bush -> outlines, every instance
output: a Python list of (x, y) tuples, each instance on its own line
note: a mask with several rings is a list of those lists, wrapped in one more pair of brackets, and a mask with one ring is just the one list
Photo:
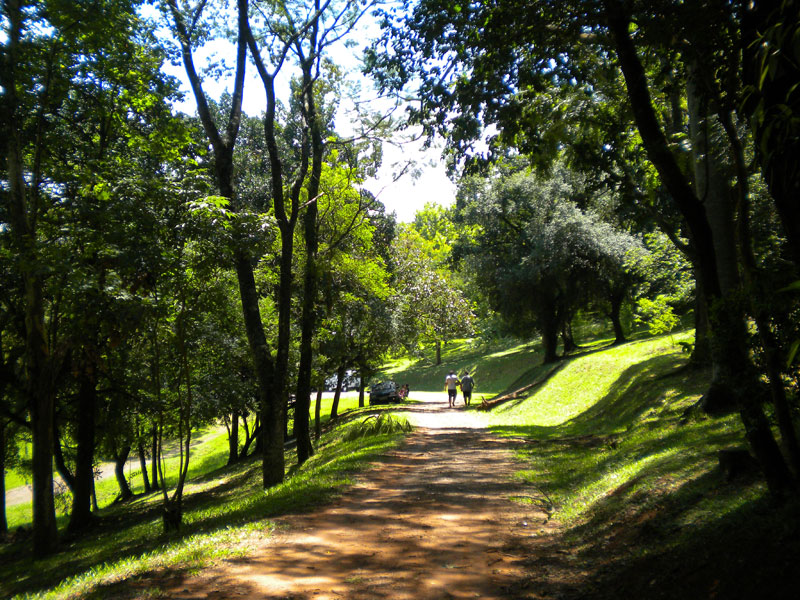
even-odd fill
[(404, 432), (410, 432), (413, 428), (407, 419), (394, 416), (386, 413), (376, 415), (371, 415), (350, 427), (343, 438), (348, 441), (371, 436)]

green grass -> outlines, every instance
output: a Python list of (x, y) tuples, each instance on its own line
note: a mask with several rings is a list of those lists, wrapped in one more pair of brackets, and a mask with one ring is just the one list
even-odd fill
[[(189, 474), (190, 479), (222, 467), (227, 463), (228, 444), (226, 431), (223, 427), (211, 426), (193, 433)], [(106, 507), (112, 504), (120, 491), (115, 479), (112, 475), (96, 482), (96, 490), (99, 507)], [(23, 526), (29, 526), (32, 520), (32, 505), (28, 502), (7, 508), (7, 519), (10, 530)], [(138, 457), (132, 455), (126, 465), (125, 474), (132, 491), (136, 494), (144, 492), (144, 483), (139, 465)], [(339, 415), (358, 408), (358, 392), (348, 392), (341, 395), (339, 406)], [(6, 479), (7, 491), (15, 487), (28, 484), (30, 478), (9, 469)], [(166, 459), (167, 484), (173, 486), (177, 479), (178, 456), (173, 456)], [(65, 494), (62, 501), (57, 502), (57, 517), (61, 526), (65, 526), (69, 509), (68, 494)], [(321, 420), (324, 427), (330, 420), (330, 412), (333, 400), (326, 397), (321, 402)], [(312, 399), (310, 414), (313, 423), (315, 401)]]
[[(189, 479), (223, 466), (227, 460), (227, 435), (224, 428), (216, 427), (207, 427), (194, 433), (190, 452), (191, 456), (189, 472)], [(119, 488), (115, 478), (111, 476), (97, 481), (95, 486), (99, 507), (106, 507), (112, 504), (119, 493)], [(14, 529), (23, 526), (29, 526), (32, 520), (31, 503), (16, 504), (6, 510), (9, 529)], [(138, 457), (131, 456), (126, 464), (125, 475), (134, 494), (143, 493), (144, 483), (139, 466)], [(70, 507), (69, 502), (69, 493), (63, 489), (56, 500), (56, 512), (60, 527), (65, 525)], [(177, 480), (178, 456), (170, 456), (165, 460), (166, 474), (168, 485), (173, 486)], [(27, 480), (23, 478), (22, 485), (26, 484)]]
[(185, 492), (183, 525), (180, 534), (164, 535), (161, 522), (161, 497), (158, 493), (138, 497), (131, 502), (103, 509), (99, 523), (88, 535), (72, 541), (64, 540), (58, 554), (35, 562), (31, 559), (28, 541), (8, 544), (0, 552), (0, 597), (22, 594), (32, 598), (109, 597), (114, 595), (113, 586), (122, 581), (129, 583), (151, 571), (175, 570), (186, 571), (199, 568), (222, 556), (233, 556), (243, 553), (253, 538), (268, 535), (273, 527), (268, 518), (291, 511), (303, 511), (328, 501), (353, 482), (353, 476), (377, 456), (395, 444), (400, 437), (397, 433), (359, 437), (353, 441), (344, 441), (348, 431), (360, 425), (357, 420), (342, 419), (338, 425), (325, 433), (316, 454), (299, 469), (295, 468), (293, 451), (286, 454), (289, 475), (284, 483), (265, 491), (261, 487), (260, 461), (249, 459), (231, 467), (215, 467), (227, 460), (227, 444), (223, 433), (208, 431), (194, 453), (195, 464)]
[(585, 353), (566, 360), (547, 382), (527, 397), (505, 403), (490, 413), (488, 423), (497, 434), (530, 440), (521, 457), (527, 466), (518, 475), (532, 486), (534, 502), (547, 507), (560, 522), (574, 528), (574, 534), (582, 538), (610, 534), (610, 524), (624, 515), (642, 514), (668, 501), (675, 506), (666, 528), (707, 521), (709, 514), (723, 515), (738, 509), (744, 503), (764, 496), (764, 487), (758, 483), (746, 489), (717, 493), (721, 481), (715, 457), (719, 449), (744, 445), (742, 426), (736, 415), (720, 419), (700, 418), (684, 419), (684, 412), (695, 403), (708, 386), (709, 372), (685, 369), (687, 358), (677, 343), (692, 339), (689, 333), (642, 340)]
[(399, 384), (409, 383), (411, 391), (441, 391), (444, 387), (444, 381), (448, 371), (453, 370), (460, 374), (465, 369), (469, 369), (476, 382), (476, 394), (496, 395), (507, 390), (517, 382), (534, 376), (540, 367), (541, 359), (538, 342), (507, 341), (499, 347), (488, 348), (477, 341), (469, 340), (454, 340), (443, 347), (442, 364), (434, 365), (433, 355), (418, 359), (404, 358), (396, 360), (386, 365), (377, 379), (384, 377), (393, 379)]

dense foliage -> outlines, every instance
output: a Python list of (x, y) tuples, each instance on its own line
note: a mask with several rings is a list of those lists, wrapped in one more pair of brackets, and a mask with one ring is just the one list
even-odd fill
[[(284, 481), (286, 436), (296, 437), (298, 464), (314, 455), (309, 418), (310, 396), (331, 375), (357, 369), (364, 384), (390, 353), (420, 354), (459, 338), (500, 334), (541, 335), (547, 363), (576, 349), (573, 321), (609, 318), (618, 344), (635, 318), (655, 332), (672, 330), (679, 315), (693, 310), (696, 328), (693, 364), (713, 366), (702, 408), (710, 414), (737, 412), (775, 497), (796, 493), (800, 454), (796, 432), (799, 280), (797, 10), (792, 2), (499, 1), (491, 3), (430, 0), (381, 4), (382, 37), (367, 50), (367, 69), (386, 92), (418, 94), (407, 121), (445, 138), (459, 192), (455, 207), (425, 206), (413, 223), (401, 224), (362, 185), (381, 163), (380, 136), (391, 135), (389, 118), (363, 114), (351, 138), (339, 132), (337, 120), (346, 86), (331, 54), (376, 3), (351, 0), (276, 3), (263, 1), (5, 0), (2, 4), (0, 128), (0, 469), (27, 469), (33, 482), (32, 549), (38, 557), (58, 549), (54, 466), (68, 491), (69, 535), (82, 535), (93, 520), (95, 467), (102, 458), (115, 462), (120, 502), (133, 495), (122, 467), (133, 453), (141, 462), (146, 491), (161, 490), (165, 530), (181, 527), (183, 495), (196, 427), (221, 421), (228, 427), (229, 463), (258, 452), (265, 489)], [(177, 113), (178, 83), (164, 74), (167, 60), (184, 68), (198, 114)], [(244, 114), (245, 71), (255, 65), (264, 107), (259, 115)], [(232, 89), (215, 99), (207, 91), (214, 80), (228, 77)], [(163, 473), (167, 446), (180, 457), (176, 476)], [(216, 43), (231, 50), (223, 61), (200, 59)], [(19, 447), (32, 446), (31, 461), (19, 461)], [(7, 528), (3, 503), (0, 534)]]

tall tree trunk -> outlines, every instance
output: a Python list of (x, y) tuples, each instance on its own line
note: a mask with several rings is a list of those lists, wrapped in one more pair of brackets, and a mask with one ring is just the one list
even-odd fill
[(68, 528), (73, 532), (84, 528), (90, 524), (92, 519), (91, 508), (91, 496), (94, 471), (95, 426), (97, 399), (96, 381), (94, 375), (94, 366), (88, 363), (82, 369), (78, 400), (77, 429), (77, 448), (74, 485), (72, 490), (73, 498), (70, 520)]
[[(54, 360), (49, 345), (44, 312), (42, 271), (37, 250), (37, 225), (40, 209), (38, 189), (41, 180), (39, 172), (27, 173), (23, 157), (23, 141), (21, 105), (17, 97), (18, 81), (17, 65), (25, 64), (20, 55), (26, 14), (22, 2), (6, 2), (4, 13), (7, 19), (4, 68), (0, 70), (0, 80), (5, 96), (4, 127), (7, 137), (5, 142), (6, 196), (11, 238), (19, 259), (20, 273), (24, 288), (25, 346), (25, 390), (31, 422), (33, 498), (32, 503), (34, 556), (40, 557), (54, 552), (58, 545), (58, 535), (53, 488), (54, 417), (55, 400), (54, 383)], [(29, 188), (25, 178), (32, 174), (33, 181)], [(38, 156), (45, 149), (40, 145), (35, 150)]]
[[(246, 330), (259, 386), (259, 400), (262, 422), (258, 444), (263, 453), (262, 473), (264, 488), (283, 481), (284, 474), (282, 405), (285, 401), (285, 371), (288, 364), (288, 320), (291, 297), (291, 254), (292, 232), (287, 236), (283, 216), (283, 180), (280, 165), (276, 166), (273, 160), (278, 160), (274, 132), (267, 131), (269, 119), (275, 120), (274, 88), (269, 100), (265, 118), (266, 141), (270, 150), (272, 187), (276, 218), (281, 228), (282, 250), (279, 308), (279, 336), (276, 362), (273, 364), (260, 316), (251, 258), (244, 250), (236, 256), (235, 263)], [(234, 200), (233, 152), (239, 129), (248, 43), (256, 44), (249, 32), (247, 0), (237, 0), (237, 54), (233, 101), (224, 135), (218, 130), (193, 62), (192, 42), (188, 26), (184, 21), (176, 1), (169, 1), (175, 32), (181, 46), (182, 57), (204, 129), (214, 151), (217, 184), (223, 197)], [(285, 245), (289, 243), (288, 270)]]
[[(316, 305), (318, 280), (317, 263), (318, 241), (318, 201), (324, 149), (322, 137), (322, 124), (317, 114), (313, 70), (317, 55), (313, 52), (301, 62), (303, 77), (303, 111), (311, 139), (311, 169), (307, 186), (308, 203), (304, 217), (304, 235), (306, 254), (301, 324), (301, 340), (294, 428), (297, 441), (298, 466), (303, 464), (313, 453), (310, 435), (309, 417), (312, 369), (312, 344), (316, 322)], [(316, 39), (313, 46), (316, 51)]]
[[(316, 263), (318, 246), (317, 217), (317, 203), (315, 199), (308, 204), (304, 220), (304, 229), (306, 249), (306, 256), (301, 323), (301, 338), (294, 424), (294, 432), (297, 442), (297, 457), (298, 465), (302, 465), (313, 453), (313, 447), (311, 442), (309, 417), (313, 352), (312, 344), (316, 322), (315, 315), (318, 276)], [(319, 187), (318, 174), (314, 188), (309, 190), (309, 195), (313, 192), (315, 197)]]
[(775, 441), (759, 401), (758, 382), (746, 348), (744, 323), (733, 314), (735, 308), (723, 298), (716, 258), (712, 231), (703, 207), (686, 180), (669, 148), (654, 111), (645, 74), (629, 32), (630, 18), (622, 12), (622, 7), (613, 0), (608, 0), (606, 4), (608, 24), (613, 38), (635, 120), (649, 158), (687, 223), (712, 314), (712, 354), (714, 365), (714, 393), (734, 398), (744, 425), (747, 439), (760, 464), (772, 494), (780, 496), (792, 486), (790, 473)]
[(720, 111), (720, 120), (728, 137), (737, 173), (738, 207), (739, 217), (738, 230), (742, 261), (742, 271), (746, 289), (745, 296), (750, 299), (750, 312), (754, 317), (763, 351), (772, 400), (777, 418), (783, 447), (795, 476), (800, 476), (800, 445), (783, 381), (783, 353), (772, 329), (770, 316), (766, 303), (759, 300), (768, 294), (762, 285), (762, 277), (757, 264), (753, 250), (750, 232), (750, 194), (744, 150), (740, 140), (730, 111), (724, 112)]
[(231, 414), (228, 440), (229, 444), (229, 454), (227, 464), (231, 465), (238, 461), (239, 457), (239, 416), (238, 411), (234, 410)]
[(137, 448), (140, 462), (140, 468), (142, 475), (144, 491), (144, 495), (153, 492), (148, 475), (148, 467), (145, 446), (143, 440), (140, 437)]
[[(728, 112), (712, 116), (699, 90), (700, 69), (696, 66), (690, 70), (687, 91), (691, 136), (695, 155), (695, 176), (700, 197), (704, 202), (714, 235), (722, 292), (733, 297), (750, 298), (751, 313), (754, 317), (765, 357), (765, 364), (784, 448), (795, 473), (800, 473), (800, 449), (786, 396), (782, 378), (780, 359), (781, 354), (771, 329), (768, 314), (756, 297), (762, 297), (764, 290), (759, 289), (757, 266), (750, 242), (748, 176), (743, 150), (736, 129)], [(719, 164), (720, 149), (711, 147), (710, 139), (724, 139), (726, 135), (728, 140), (736, 170), (739, 220), (738, 237), (742, 261), (742, 275), (747, 284), (746, 293), (742, 293), (737, 253), (734, 214), (737, 202), (727, 182), (729, 178)], [(736, 306), (737, 312), (743, 312), (743, 307)], [(743, 313), (737, 320), (744, 320)]]
[(796, 84), (800, 79), (800, 65), (797, 60), (800, 16), (800, 3), (792, 1), (763, 0), (756, 2), (743, 3), (744, 7), (740, 12), (743, 73), (743, 81), (747, 88), (747, 97), (744, 107), (745, 114), (749, 115), (758, 159), (761, 165), (762, 175), (768, 186), (786, 235), (791, 255), (796, 267), (800, 269), (800, 184), (800, 128), (797, 121), (800, 116), (800, 101)]
[(159, 479), (158, 450), (158, 426), (155, 420), (152, 424), (151, 433), (151, 471), (152, 491), (158, 491), (162, 484)]
[(345, 371), (346, 369), (344, 365), (341, 365), (337, 371), (337, 381), (330, 415), (330, 419), (333, 420), (338, 417), (338, 410), (339, 402), (341, 394), (342, 383), (344, 378)]
[(317, 392), (315, 406), (315, 441), (319, 444), (321, 436), (321, 410), (322, 390), (322, 386), (320, 386)]
[(131, 445), (125, 444), (117, 451), (115, 448), (114, 457), (114, 463), (115, 461), (114, 471), (120, 492), (119, 491), (118, 501), (125, 501), (131, 498), (133, 494), (124, 473), (124, 468), (130, 453)]
[(441, 365), (442, 359), (442, 343), (440, 339), (435, 340), (435, 365)]
[(191, 419), (193, 404), (193, 396), (191, 378), (191, 373), (185, 341), (185, 298), (182, 298), (180, 315), (176, 322), (176, 334), (181, 362), (181, 379), (185, 387), (185, 393), (181, 394), (180, 389), (178, 394), (179, 402), (179, 419), (178, 436), (180, 452), (178, 478), (175, 489), (171, 498), (167, 498), (166, 491), (164, 495), (163, 516), (163, 524), (165, 533), (179, 530), (182, 522), (182, 498), (189, 466), (192, 434), (191, 427)]
[(0, 540), (7, 533), (8, 527), (6, 511), (5, 486), (6, 464), (6, 432), (8, 425), (5, 419), (0, 418)]

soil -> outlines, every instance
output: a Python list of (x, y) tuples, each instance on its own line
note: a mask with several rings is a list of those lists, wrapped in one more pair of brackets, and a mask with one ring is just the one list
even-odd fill
[(417, 426), (401, 447), (385, 456), (363, 475), (361, 481), (333, 504), (310, 513), (279, 517), (275, 534), (255, 542), (247, 557), (227, 560), (196, 575), (171, 575), (130, 584), (151, 595), (154, 588), (164, 591), (164, 597), (189, 600), (203, 598), (361, 599), (558, 598), (578, 584), (582, 575), (554, 543), (557, 530), (536, 493), (513, 476), (521, 467), (512, 454), (520, 442), (491, 436), (462, 405), (450, 410), (442, 394), (414, 394), (413, 399), (424, 399), (425, 403), (410, 408), (410, 419)]

